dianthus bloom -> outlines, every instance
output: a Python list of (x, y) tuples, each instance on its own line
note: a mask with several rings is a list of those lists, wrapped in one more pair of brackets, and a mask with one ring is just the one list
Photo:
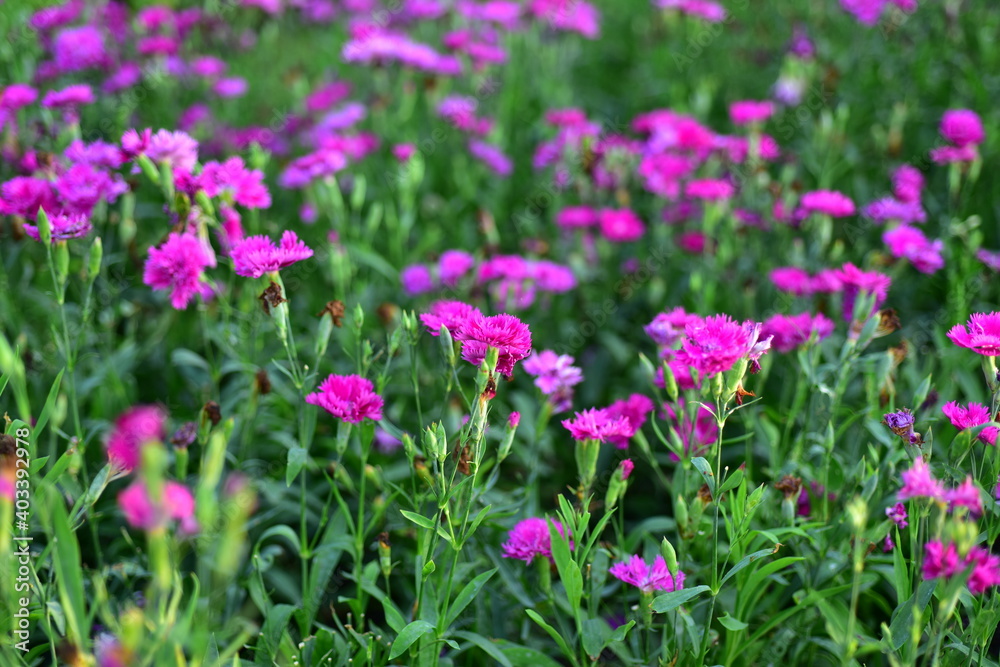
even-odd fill
[(807, 312), (796, 315), (775, 315), (763, 323), (761, 336), (766, 337), (771, 336), (772, 346), (780, 352), (787, 353), (810, 340), (814, 334), (817, 341), (827, 338), (834, 331), (834, 323), (821, 313), (814, 316)]
[[(717, 420), (711, 411), (704, 405), (699, 405), (695, 416), (692, 420), (689, 416), (690, 411), (683, 398), (679, 398), (674, 405), (664, 404), (664, 416), (670, 423), (673, 430), (680, 439), (685, 453), (689, 456), (701, 456), (708, 452), (710, 447), (718, 441), (719, 430)], [(670, 457), (673, 462), (681, 460), (676, 453), (671, 452)], [(678, 385), (683, 386), (679, 380)]]
[(626, 481), (629, 477), (634, 469), (634, 463), (629, 459), (625, 459), (621, 461), (619, 468), (621, 472), (622, 481)]
[(573, 386), (582, 382), (583, 377), (581, 369), (573, 365), (574, 357), (567, 355), (559, 355), (550, 349), (534, 353), (523, 362), (523, 370), (530, 375), (536, 376), (534, 382), (543, 394), (547, 396), (555, 412), (562, 412), (571, 408), (573, 394)]
[(758, 123), (766, 120), (772, 116), (774, 112), (774, 104), (770, 101), (745, 100), (732, 103), (729, 108), (729, 111), (732, 122), (737, 125), (744, 125), (752, 123)]
[(460, 330), (461, 331), (467, 321), (474, 317), (481, 317), (482, 313), (479, 309), (465, 303), (457, 301), (435, 301), (430, 306), (429, 312), (420, 314), (420, 319), (432, 336), (439, 336), (441, 326), (445, 326), (454, 339)]
[(229, 194), (235, 202), (249, 208), (268, 208), (271, 203), (270, 195), (263, 181), (263, 173), (259, 170), (247, 169), (242, 159), (235, 155), (223, 163), (209, 162), (204, 165), (199, 184), (209, 197), (216, 197), (224, 193)]
[(876, 312), (887, 296), (891, 281), (889, 276), (876, 272), (867, 272), (863, 271), (851, 263), (847, 263), (835, 273), (843, 288), (843, 313), (844, 319), (850, 321), (853, 317), (854, 305), (859, 294), (864, 294), (875, 297), (872, 313)]
[(984, 506), (981, 497), (980, 491), (973, 481), (971, 476), (967, 476), (964, 482), (954, 489), (948, 490), (946, 494), (946, 499), (952, 512), (957, 507), (966, 507), (973, 518), (978, 518), (983, 514)]
[(788, 292), (796, 296), (803, 296), (812, 293), (812, 278), (808, 272), (798, 267), (780, 267), (772, 270), (769, 276), (772, 282), (778, 290)]
[[(84, 214), (57, 214), (49, 217), (52, 242), (62, 241), (87, 235), (92, 229), (92, 224), (89, 217)], [(24, 222), (23, 227), (26, 233), (35, 240), (41, 240), (37, 225)]]
[(659, 313), (644, 329), (647, 335), (659, 346), (668, 351), (683, 339), (685, 328), (688, 324), (700, 321), (701, 317), (695, 314), (688, 314), (683, 307), (677, 307), (668, 312)]
[(469, 253), (459, 250), (448, 250), (442, 253), (438, 263), (438, 270), (441, 281), (445, 286), (452, 287), (456, 286), (461, 279), (472, 269), (475, 264), (475, 258)]
[(267, 273), (277, 271), (312, 256), (314, 252), (303, 243), (292, 230), (285, 230), (279, 244), (275, 245), (268, 237), (261, 235), (248, 237), (234, 246), (230, 254), (234, 264), (234, 270), (239, 275), (247, 277), (258, 278)]
[(635, 241), (642, 237), (645, 231), (645, 226), (641, 219), (630, 209), (604, 209), (599, 212), (598, 216), (601, 233), (607, 240), (615, 242), (626, 242)]
[(428, 292), (434, 289), (435, 284), (429, 268), (424, 265), (418, 264), (414, 264), (403, 268), (400, 273), (400, 279), (404, 289), (409, 295), (415, 295)]
[(155, 162), (169, 164), (173, 170), (191, 171), (197, 161), (198, 142), (186, 133), (179, 131), (172, 132), (168, 130), (162, 129), (149, 136), (149, 142), (145, 150), (146, 155)]
[(172, 481), (166, 481), (162, 487), (162, 498), (152, 498), (143, 480), (137, 480), (118, 495), (118, 503), (128, 523), (134, 527), (147, 531), (153, 531), (165, 528), (171, 520), (179, 521), (181, 533), (192, 534), (198, 532), (198, 524), (194, 516), (195, 504), (194, 497), (185, 485)]
[(607, 442), (624, 436), (631, 437), (634, 433), (627, 417), (619, 416), (613, 416), (607, 409), (593, 408), (576, 413), (573, 419), (563, 420), (562, 424), (571, 434), (574, 439), (579, 441), (590, 440), (601, 442)]
[(657, 555), (651, 568), (640, 555), (633, 555), (629, 560), (617, 563), (611, 566), (608, 572), (621, 581), (639, 588), (643, 593), (650, 593), (656, 590), (669, 592), (683, 589), (685, 575), (679, 569), (675, 576), (671, 575), (662, 556)]
[(883, 423), (890, 428), (894, 434), (914, 445), (919, 445), (922, 441), (919, 433), (914, 432), (915, 419), (913, 415), (907, 408), (900, 411), (885, 414), (883, 418)]
[(349, 423), (359, 423), (366, 418), (378, 422), (382, 417), (383, 399), (375, 393), (373, 384), (367, 379), (357, 375), (331, 375), (319, 385), (319, 391), (309, 394), (305, 398), (306, 402), (321, 407), (333, 415)]
[(204, 285), (202, 274), (205, 268), (212, 265), (212, 259), (201, 240), (192, 234), (183, 234), (171, 233), (166, 241), (159, 247), (150, 248), (144, 269), (143, 282), (156, 290), (171, 290), (170, 303), (176, 309), (185, 309), (193, 297), (200, 292)]
[(1000, 356), (1000, 312), (995, 311), (990, 313), (975, 313), (970, 316), (967, 325), (956, 325), (950, 329), (947, 335), (956, 345), (971, 349), (984, 356)]
[(731, 199), (735, 191), (733, 185), (726, 181), (718, 179), (704, 179), (689, 181), (685, 187), (685, 194), (692, 199), (700, 199), (708, 201), (723, 201)]
[(916, 168), (910, 165), (906, 164), (899, 167), (892, 175), (893, 194), (899, 201), (908, 203), (919, 202), (925, 183), (922, 173)]
[(885, 509), (886, 516), (891, 520), (900, 528), (905, 528), (909, 525), (907, 521), (908, 515), (905, 505), (898, 501), (896, 504), (890, 507)]
[(1000, 557), (991, 554), (988, 550), (978, 546), (973, 546), (965, 557), (961, 558), (954, 542), (946, 545), (939, 541), (933, 541), (926, 544), (922, 572), (925, 580), (942, 578), (947, 580), (971, 566), (972, 570), (967, 583), (970, 592), (975, 595), (983, 594), (988, 588), (1000, 585)]
[(914, 461), (912, 467), (901, 474), (903, 485), (897, 496), (900, 501), (918, 497), (924, 497), (936, 500), (944, 500), (945, 490), (939, 481), (935, 479), (929, 467), (922, 457), (917, 457)]
[(805, 193), (802, 197), (800, 205), (805, 211), (823, 214), (833, 217), (843, 217), (855, 214), (856, 210), (855, 205), (852, 200), (842, 193), (835, 191), (820, 190)]
[(640, 430), (647, 420), (648, 414), (654, 410), (654, 402), (646, 396), (641, 394), (632, 394), (629, 398), (616, 401), (606, 408), (607, 415), (613, 419), (621, 417), (625, 418), (628, 422), (627, 428), (623, 428), (620, 434), (610, 436), (607, 440), (620, 449), (626, 449), (632, 437)]
[(565, 208), (559, 211), (556, 216), (556, 223), (562, 228), (586, 227), (595, 225), (598, 221), (598, 213), (593, 209), (586, 206), (579, 206)]
[(883, 233), (883, 241), (889, 248), (893, 256), (909, 260), (918, 271), (927, 274), (933, 274), (944, 266), (944, 260), (942, 256), (943, 244), (942, 240), (929, 241), (921, 231), (908, 225), (901, 225)]
[(685, 329), (685, 339), (682, 347), (678, 354), (678, 359), (685, 364), (697, 370), (702, 377), (707, 377), (730, 370), (741, 360), (747, 358), (753, 363), (770, 348), (770, 338), (760, 341), (761, 323), (749, 321), (740, 323), (725, 315), (716, 315), (688, 324)]
[(980, 144), (984, 138), (984, 133), (982, 123), (978, 114), (970, 110), (961, 109), (946, 111), (941, 119), (940, 132), (943, 137), (957, 147), (962, 148), (967, 146)]
[(134, 407), (125, 412), (116, 420), (114, 428), (107, 442), (107, 450), (109, 461), (118, 469), (129, 471), (139, 464), (142, 446), (148, 442), (162, 440), (165, 434), (164, 425), (166, 417), (162, 409), (156, 406), (143, 405)]
[[(551, 539), (548, 522), (542, 518), (528, 518), (517, 523), (513, 529), (509, 532), (508, 539), (503, 545), (503, 557), (519, 559), (529, 564), (537, 555), (552, 560)], [(560, 535), (564, 535), (564, 529), (561, 523), (557, 521), (552, 521)], [(569, 547), (573, 549), (572, 541)]]
[(507, 378), (512, 377), (515, 363), (527, 357), (531, 351), (531, 334), (528, 326), (516, 317), (508, 314), (502, 314), (493, 316), (475, 316), (469, 319), (458, 336), (462, 343), (462, 357), (467, 361), (478, 366), (485, 358), (489, 347), (496, 348), (499, 352), (496, 370)]
[[(987, 407), (978, 403), (970, 403), (966, 408), (955, 402), (949, 402), (942, 406), (942, 411), (956, 428), (960, 430), (971, 429), (991, 421), (991, 416)], [(979, 440), (990, 445), (996, 445), (997, 437), (1000, 430), (996, 427), (985, 427), (979, 434)]]

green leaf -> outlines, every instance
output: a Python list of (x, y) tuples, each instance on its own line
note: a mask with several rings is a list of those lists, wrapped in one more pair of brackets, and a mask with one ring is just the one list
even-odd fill
[(455, 621), (461, 613), (479, 593), (488, 580), (496, 573), (497, 569), (495, 568), (477, 576), (468, 583), (456, 597), (454, 601), (449, 608), (442, 624), (442, 629), (447, 630)]
[(616, 628), (612, 633), (608, 641), (608, 645), (615, 643), (624, 641), (630, 629), (635, 626), (636, 622), (635, 620), (630, 620), (629, 622)]
[(546, 655), (534, 649), (527, 647), (515, 644), (505, 640), (499, 640), (497, 643), (505, 656), (510, 662), (513, 667), (561, 667), (560, 663), (553, 660)]
[(50, 389), (45, 403), (39, 415), (32, 431), (34, 436), (42, 432), (48, 421), (57, 399), (61, 382), (65, 368), (59, 371)]
[(481, 635), (475, 633), (464, 631), (457, 631), (452, 634), (463, 639), (465, 639), (481, 649), (497, 663), (505, 667), (514, 667), (509, 659), (494, 642)]
[(286, 474), (286, 486), (290, 486), (299, 474), (306, 463), (308, 459), (308, 451), (301, 447), (291, 447), (288, 452)]
[(749, 627), (747, 623), (741, 621), (731, 616), (728, 613), (718, 619), (723, 626), (729, 630), (734, 631), (739, 631), (747, 629)]
[[(281, 640), (288, 627), (289, 620), (296, 607), (286, 604), (278, 604), (270, 609), (265, 620), (261, 633), (262, 640), (258, 646), (257, 657), (257, 665), (269, 665), (276, 661)], [(265, 658), (262, 662), (260, 658)]]
[(755, 561), (768, 555), (775, 553), (776, 549), (763, 549), (750, 554), (746, 556), (737, 563), (729, 570), (720, 583), (720, 589), (722, 584), (723, 584), (737, 573)]
[(720, 488), (719, 493), (720, 497), (727, 492), (735, 488), (743, 481), (744, 475), (744, 471), (738, 468), (731, 474), (727, 478)]
[(582, 575), (578, 564), (572, 558), (566, 538), (561, 535), (550, 519), (549, 526), (552, 552), (560, 578), (565, 588), (566, 594), (575, 615), (579, 608), (583, 590)]
[(427, 622), (422, 620), (416, 620), (407, 625), (397, 636), (392, 643), (389, 659), (392, 660), (398, 657), (407, 651), (414, 642), (424, 635), (434, 631), (434, 626)]
[(545, 622), (538, 613), (531, 609), (526, 609), (525, 612), (532, 620), (548, 633), (551, 638), (555, 641), (565, 655), (571, 659), (576, 664), (576, 657), (569, 647), (567, 643), (557, 631), (552, 626)]
[(652, 608), (654, 612), (661, 613), (667, 612), (677, 608), (686, 602), (698, 596), (702, 593), (711, 590), (710, 586), (702, 585), (693, 588), (670, 592), (656, 597), (652, 603)]
[(583, 630), (581, 635), (581, 639), (585, 652), (593, 659), (598, 658), (611, 638), (611, 630), (607, 623), (601, 618), (590, 618), (583, 622)]
[(401, 514), (407, 519), (419, 526), (429, 530), (435, 530), (436, 526), (436, 521), (424, 516), (411, 511), (404, 510), (400, 510)]
[(716, 486), (715, 481), (715, 476), (708, 461), (703, 457), (694, 457), (691, 462), (694, 466), (701, 474), (708, 486), (709, 490), (714, 498), (716, 497), (715, 490)]
[[(898, 650), (911, 638), (913, 621), (913, 612), (915, 604), (921, 612), (925, 609), (931, 598), (937, 582), (933, 580), (922, 582), (914, 595), (901, 606), (892, 620), (890, 627), (893, 650)], [(924, 623), (928, 620), (925, 616)]]
[(60, 494), (50, 488), (43, 503), (54, 538), (53, 561), (58, 587), (59, 598), (66, 621), (68, 639), (80, 646), (88, 635), (84, 633), (84, 624), (87, 618), (85, 610), (85, 599), (79, 545), (70, 527), (68, 514)]

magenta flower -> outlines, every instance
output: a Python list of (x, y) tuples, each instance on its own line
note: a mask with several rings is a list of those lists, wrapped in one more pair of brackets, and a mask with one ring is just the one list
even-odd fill
[(465, 303), (457, 301), (436, 301), (431, 304), (429, 312), (421, 314), (420, 318), (427, 330), (433, 336), (439, 336), (441, 326), (445, 326), (454, 339), (461, 330), (467, 321), (482, 314), (479, 309)]
[(683, 589), (685, 575), (679, 569), (675, 577), (671, 575), (662, 556), (657, 555), (651, 568), (640, 555), (633, 555), (629, 560), (617, 563), (611, 566), (608, 572), (621, 581), (639, 588), (643, 593), (650, 593), (656, 590), (668, 592)]
[(441, 281), (445, 286), (453, 287), (475, 266), (475, 258), (469, 253), (459, 250), (448, 250), (442, 253), (438, 263), (438, 271)]
[(234, 264), (234, 269), (237, 274), (245, 277), (258, 278), (267, 273), (277, 271), (312, 256), (314, 252), (303, 243), (293, 231), (286, 230), (281, 237), (280, 243), (276, 245), (267, 237), (262, 235), (248, 237), (234, 246), (230, 254)]
[(190, 534), (198, 532), (199, 527), (194, 515), (195, 506), (194, 497), (185, 485), (172, 481), (165, 481), (162, 498), (151, 498), (145, 483), (141, 480), (137, 480), (118, 495), (118, 503), (129, 525), (149, 532), (165, 528), (170, 521), (178, 520), (181, 533)]
[(500, 148), (491, 144), (475, 139), (471, 139), (468, 144), (468, 148), (471, 155), (477, 160), (482, 163), (499, 176), (506, 177), (510, 175), (513, 169), (513, 164), (510, 158), (502, 152)]
[(988, 268), (994, 271), (1000, 271), (1000, 252), (987, 250), (981, 248), (976, 253), (976, 258)]
[[(52, 243), (85, 236), (92, 230), (92, 224), (89, 217), (83, 214), (60, 214), (49, 216)], [(25, 232), (35, 240), (41, 241), (37, 226), (29, 223), (24, 223), (23, 227)]]
[[(503, 557), (522, 560), (526, 563), (530, 563), (537, 555), (552, 560), (551, 539), (548, 523), (544, 518), (528, 518), (517, 523), (513, 529), (509, 532), (508, 539), (503, 545)], [(560, 535), (565, 535), (564, 528), (560, 522), (552, 521)], [(572, 541), (569, 549), (573, 548)]]
[(854, 215), (856, 211), (855, 205), (851, 199), (842, 193), (836, 191), (820, 190), (805, 193), (801, 198), (800, 207), (806, 211), (823, 214), (833, 217), (843, 217)]
[(569, 410), (572, 404), (573, 386), (583, 381), (582, 369), (572, 365), (575, 359), (568, 355), (559, 355), (550, 349), (534, 353), (523, 362), (523, 370), (530, 375), (536, 376), (534, 383), (548, 399), (556, 413)]
[(603, 209), (598, 214), (600, 229), (602, 234), (607, 240), (615, 242), (626, 242), (635, 241), (642, 237), (645, 231), (645, 226), (641, 219), (630, 209)]
[(726, 315), (716, 315), (688, 324), (685, 329), (685, 339), (677, 357), (679, 361), (697, 370), (703, 378), (728, 371), (742, 359), (746, 358), (754, 362), (770, 348), (770, 338), (760, 341), (761, 324), (750, 321), (739, 323)]
[(73, 110), (77, 107), (82, 105), (94, 103), (95, 99), (92, 88), (88, 85), (84, 84), (73, 84), (61, 90), (47, 92), (43, 98), (42, 103), (42, 107)]
[(771, 271), (769, 276), (773, 284), (781, 291), (788, 292), (796, 296), (803, 296), (811, 293), (813, 285), (812, 278), (808, 272), (800, 268), (794, 267), (780, 267)]
[(773, 347), (783, 353), (787, 353), (804, 344), (815, 334), (817, 342), (826, 338), (834, 331), (834, 323), (820, 312), (814, 316), (806, 312), (794, 316), (780, 315), (775, 315), (762, 324), (761, 337), (771, 337)]
[(732, 122), (737, 125), (746, 125), (752, 123), (759, 123), (765, 121), (773, 115), (775, 108), (773, 102), (769, 101), (744, 100), (735, 102), (730, 105), (729, 111)]
[(687, 313), (683, 307), (677, 307), (668, 312), (659, 313), (644, 329), (647, 335), (659, 346), (667, 351), (673, 348), (683, 339), (686, 326), (701, 320), (701, 316)]
[(889, 248), (893, 256), (899, 258), (905, 258), (911, 262), (918, 271), (927, 274), (933, 274), (944, 266), (944, 261), (942, 254), (944, 245), (942, 240), (929, 241), (921, 231), (908, 225), (901, 225), (883, 233), (883, 241)]
[(851, 263), (847, 263), (835, 273), (843, 288), (843, 315), (845, 320), (850, 321), (853, 317), (854, 305), (859, 294), (875, 295), (875, 300), (872, 311), (873, 315), (882, 304), (887, 296), (891, 281), (889, 276), (876, 272), (867, 272), (863, 271)]
[(621, 474), (622, 481), (626, 481), (630, 476), (634, 468), (634, 463), (629, 459), (623, 459), (620, 464), (619, 467)]
[(972, 563), (973, 567), (968, 580), (968, 585), (970, 592), (976, 595), (982, 594), (989, 588), (1000, 585), (1000, 558), (981, 547), (973, 546), (965, 560), (966, 567)]
[(367, 379), (357, 375), (331, 375), (319, 385), (318, 391), (307, 395), (305, 399), (307, 403), (321, 407), (331, 414), (349, 423), (359, 423), (366, 418), (375, 421), (382, 420), (383, 399), (375, 393), (373, 384)]
[(109, 60), (108, 55), (105, 50), (103, 35), (99, 29), (91, 25), (64, 29), (57, 34), (52, 44), (52, 49), (56, 65), (61, 72), (69, 72), (104, 66)]
[(35, 102), (38, 97), (38, 93), (36, 89), (26, 84), (15, 83), (0, 90), (0, 110), (7, 111), (16, 111)]
[[(970, 403), (966, 408), (956, 402), (952, 401), (942, 406), (942, 411), (956, 428), (960, 430), (971, 429), (992, 421), (988, 407), (978, 403)], [(979, 440), (990, 445), (996, 445), (997, 437), (1000, 430), (996, 427), (985, 427), (978, 435)]]
[(508, 424), (509, 428), (513, 429), (517, 428), (520, 422), (520, 413), (516, 411), (512, 411), (508, 418)]
[(149, 142), (145, 149), (145, 154), (155, 162), (169, 164), (173, 170), (191, 172), (197, 161), (198, 142), (184, 132), (178, 131), (172, 132), (164, 128), (149, 136)]
[(902, 165), (892, 174), (893, 194), (899, 201), (909, 203), (918, 203), (920, 199), (925, 183), (922, 173), (916, 168), (910, 165)]
[(906, 224), (923, 224), (926, 220), (926, 213), (919, 201), (905, 202), (890, 197), (886, 197), (872, 202), (865, 206), (863, 213), (866, 217), (877, 223), (884, 223), (890, 221), (895, 221)]
[(139, 464), (141, 456), (141, 448), (145, 443), (162, 440), (166, 434), (164, 428), (166, 416), (160, 407), (148, 405), (140, 405), (130, 409), (118, 417), (107, 442), (108, 461), (119, 470), (130, 471)]
[(885, 509), (886, 516), (896, 524), (900, 529), (905, 528), (909, 525), (907, 520), (908, 514), (905, 505), (898, 501), (896, 504), (890, 507)]
[(647, 420), (648, 414), (654, 410), (654, 402), (646, 396), (641, 394), (633, 394), (627, 399), (616, 401), (606, 408), (607, 415), (612, 419), (623, 417), (628, 420), (628, 427), (622, 430), (621, 434), (609, 436), (608, 441), (620, 449), (626, 449), (631, 438), (640, 430)]
[(959, 571), (959, 556), (955, 544), (951, 543), (946, 546), (939, 541), (933, 541), (925, 544), (925, 552), (922, 570), (924, 579), (950, 578)]
[(263, 172), (246, 168), (242, 159), (237, 156), (230, 158), (223, 163), (209, 162), (204, 165), (199, 181), (201, 187), (209, 197), (216, 197), (222, 194), (231, 197), (233, 201), (249, 208), (269, 208), (272, 199), (263, 181)]
[(966, 507), (973, 518), (977, 518), (983, 515), (984, 507), (979, 489), (973, 481), (971, 475), (966, 477), (965, 481), (954, 489), (948, 490), (945, 498), (949, 504), (949, 508), (953, 511), (958, 507)]
[(655, 0), (654, 3), (657, 7), (667, 10), (676, 10), (682, 13), (697, 17), (710, 22), (720, 22), (724, 20), (727, 15), (723, 6), (711, 0)]
[(568, 430), (576, 441), (591, 440), (602, 442), (607, 442), (625, 437), (626, 439), (634, 436), (634, 431), (627, 417), (612, 415), (607, 409), (594, 408), (575, 413), (575, 418), (564, 420), (560, 423)]
[(585, 206), (577, 206), (575, 207), (568, 207), (559, 211), (556, 216), (556, 222), (560, 227), (567, 228), (588, 227), (598, 224), (598, 213), (592, 208)]
[(689, 198), (710, 201), (725, 201), (731, 199), (735, 192), (735, 189), (732, 184), (724, 180), (716, 179), (690, 180), (685, 187), (685, 193)]
[(502, 314), (493, 316), (472, 316), (456, 337), (462, 341), (462, 358), (477, 366), (485, 359), (489, 347), (496, 348), (499, 352), (496, 370), (507, 378), (512, 377), (515, 363), (527, 357), (531, 351), (531, 333), (527, 325), (516, 317), (508, 314)]
[(185, 309), (193, 297), (201, 291), (204, 285), (203, 270), (213, 264), (213, 260), (202, 241), (192, 234), (183, 234), (171, 233), (166, 241), (158, 248), (150, 248), (144, 269), (143, 282), (156, 290), (170, 290), (171, 305), (176, 309)]
[(925, 580), (941, 578), (950, 579), (971, 566), (971, 571), (967, 583), (970, 592), (975, 595), (983, 594), (988, 588), (1000, 585), (1000, 558), (991, 554), (988, 550), (978, 546), (973, 546), (965, 557), (961, 558), (955, 543), (949, 543), (946, 547), (941, 541), (933, 541), (926, 544), (922, 572)]
[(959, 148), (978, 145), (984, 140), (984, 133), (982, 123), (978, 114), (970, 110), (961, 109), (945, 111), (940, 126), (940, 133), (945, 139)]
[(939, 481), (935, 479), (929, 467), (922, 457), (917, 457), (914, 461), (912, 467), (901, 474), (903, 485), (897, 496), (900, 501), (918, 497), (924, 497), (940, 501), (945, 499), (945, 490)]
[(984, 356), (1000, 356), (1000, 312), (995, 311), (990, 313), (975, 313), (970, 316), (967, 325), (956, 325), (948, 331), (947, 335), (956, 345), (971, 349)]
[(416, 295), (432, 291), (435, 287), (434, 280), (430, 270), (427, 266), (419, 264), (415, 264), (403, 268), (400, 273), (400, 280), (405, 291), (411, 295)]

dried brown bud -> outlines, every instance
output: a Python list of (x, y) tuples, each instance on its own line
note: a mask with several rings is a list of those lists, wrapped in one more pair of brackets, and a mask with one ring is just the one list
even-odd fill
[(282, 303), (287, 301), (282, 294), (281, 288), (273, 280), (270, 284), (259, 297), (265, 313), (269, 315), (272, 308), (276, 308)]
[(339, 300), (333, 300), (327, 302), (323, 309), (317, 314), (317, 317), (323, 317), (325, 314), (330, 316), (334, 326), (338, 328), (342, 326), (342, 321), (345, 314), (345, 304)]
[(212, 425), (214, 426), (218, 425), (222, 418), (219, 404), (214, 401), (208, 401), (203, 407), (203, 413), (204, 417), (211, 421)]
[(257, 393), (261, 395), (265, 395), (271, 393), (272, 386), (266, 369), (262, 368), (257, 371), (255, 378), (255, 385)]
[(796, 477), (789, 475), (785, 475), (781, 480), (775, 483), (775, 488), (783, 493), (786, 499), (792, 499), (797, 500), (800, 495), (802, 487), (802, 482), (801, 478)]

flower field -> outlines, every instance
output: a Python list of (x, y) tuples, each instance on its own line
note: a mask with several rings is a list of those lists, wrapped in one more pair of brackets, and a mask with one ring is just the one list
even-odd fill
[(6, 0), (0, 17), (0, 666), (173, 667), (369, 665), (550, 667), (558, 665), (996, 667), (1000, 664), (1000, 414), (1000, 178), (1000, 14), (981, 0), (812, 0), (163, 0)]

